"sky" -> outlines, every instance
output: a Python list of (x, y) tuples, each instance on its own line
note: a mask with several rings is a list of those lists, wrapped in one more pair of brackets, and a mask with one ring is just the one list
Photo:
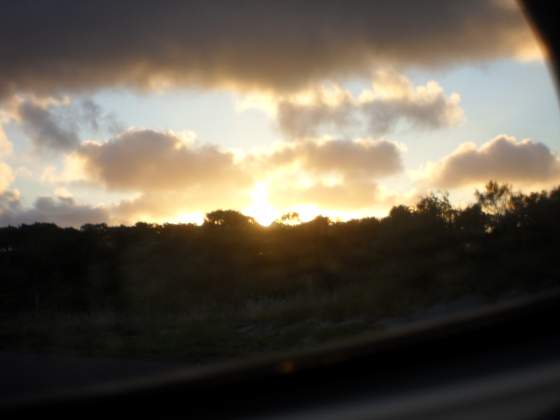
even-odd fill
[(0, 17), (0, 225), (45, 222), (77, 227), (86, 223), (131, 224), (141, 221), (160, 223), (202, 222), (206, 211), (231, 208), (252, 216), (264, 226), (293, 210), (305, 221), (321, 214), (337, 219), (386, 215), (394, 204), (413, 205), (418, 198), (431, 192), (448, 191), (454, 204), (463, 207), (489, 179), (510, 183), (522, 191), (548, 189), (560, 184), (560, 125), (558, 102), (543, 51), (515, 2), (506, 0), (438, 1), (413, 2), (398, 0), (386, 3), (357, 0), (309, 2), (283, 1), (192, 1), (76, 2), (68, 0), (39, 3), (23, 0), (8, 5)]

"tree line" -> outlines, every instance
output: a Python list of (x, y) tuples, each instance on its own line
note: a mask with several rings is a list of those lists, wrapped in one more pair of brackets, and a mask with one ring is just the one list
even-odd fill
[(433, 302), (470, 294), (494, 297), (509, 293), (535, 291), (559, 285), (558, 263), (560, 230), (560, 188), (527, 194), (515, 191), (511, 186), (492, 181), (475, 194), (475, 202), (463, 208), (453, 207), (446, 193), (435, 193), (422, 197), (414, 206), (396, 205), (385, 218), (368, 218), (339, 222), (320, 216), (309, 222), (293, 224), (298, 214), (289, 214), (267, 228), (260, 226), (251, 218), (233, 210), (220, 210), (208, 213), (202, 225), (137, 223), (133, 226), (109, 226), (105, 224), (87, 224), (78, 229), (43, 223), (0, 228), (0, 313), (44, 312), (89, 313), (96, 311), (177, 313), (202, 307), (226, 307), (257, 299), (289, 299), (295, 296), (311, 299), (353, 288), (368, 307), (415, 300)]

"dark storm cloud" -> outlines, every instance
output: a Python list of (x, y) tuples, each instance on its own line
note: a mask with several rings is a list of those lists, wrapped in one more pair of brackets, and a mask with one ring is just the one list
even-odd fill
[(99, 88), (105, 86), (128, 86), (148, 88), (168, 83), (195, 86), (228, 86), (285, 90), (300, 88), (310, 82), (336, 76), (348, 76), (370, 71), (372, 64), (435, 66), (459, 64), (472, 61), (515, 56), (534, 42), (521, 14), (511, 2), (492, 0), (437, 0), (411, 1), (332, 0), (314, 1), (289, 0), (215, 1), (202, 0), (190, 1), (169, 0), (159, 1), (80, 1), (70, 0), (48, 1), (20, 0), (2, 4), (0, 18), (0, 58), (2, 65), (0, 80), (0, 96), (19, 91), (41, 94), (63, 91)]

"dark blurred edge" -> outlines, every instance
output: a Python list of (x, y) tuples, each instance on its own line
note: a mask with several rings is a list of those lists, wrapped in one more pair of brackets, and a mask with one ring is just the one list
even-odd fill
[(59, 418), (97, 418), (108, 415), (145, 416), (165, 418), (177, 413), (182, 418), (234, 418), (284, 412), (367, 396), (386, 399), (394, 394), (410, 392), (472, 379), (478, 379), (505, 371), (560, 362), (560, 324), (557, 320), (560, 306), (560, 291), (556, 289), (471, 314), (428, 324), (415, 325), (370, 339), (358, 339), (296, 354), (269, 357), (218, 367), (197, 370), (187, 369), (164, 375), (155, 375), (144, 380), (121, 383), (36, 400), (16, 401), (0, 406), (2, 417), (9, 415), (40, 415), (46, 412)]
[[(0, 406), (1, 418), (10, 418), (21, 415), (51, 415), (60, 418), (91, 418), (123, 416), (201, 418), (229, 418), (289, 411), (365, 394), (382, 396), (430, 386), (439, 382), (447, 383), (487, 375), (501, 370), (560, 360), (560, 325), (559, 321), (560, 293), (552, 292), (469, 316), (402, 330), (383, 337), (350, 341), (319, 350), (290, 355), (275, 356), (208, 369), (179, 371), (171, 375), (154, 376), (145, 380), (94, 388), (86, 391), (33, 400), (17, 401)], [(560, 50), (555, 2), (547, 0), (521, 0), (521, 5), (547, 52), (556, 85), (560, 79), (558, 59)]]
[(542, 44), (549, 59), (548, 64), (556, 86), (557, 94), (559, 90), (560, 72), (560, 64), (559, 60), (560, 54), (559, 31), (558, 2), (547, 0), (518, 0), (518, 1), (533, 31)]

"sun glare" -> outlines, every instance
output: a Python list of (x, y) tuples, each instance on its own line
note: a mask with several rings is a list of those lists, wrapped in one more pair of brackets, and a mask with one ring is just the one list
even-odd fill
[(313, 205), (299, 205), (295, 206), (291, 209), (299, 215), (299, 220), (304, 223), (312, 220), (316, 217), (321, 214), (320, 210), (317, 206)]
[(204, 222), (204, 215), (200, 213), (186, 213), (178, 216), (173, 220), (172, 219), (172, 223), (189, 224), (202, 225)]
[(278, 211), (269, 204), (268, 199), (268, 191), (266, 183), (262, 182), (258, 182), (251, 193), (252, 201), (251, 205), (246, 209), (244, 213), (254, 218), (256, 222), (263, 226), (268, 226), (278, 219), (280, 215)]

